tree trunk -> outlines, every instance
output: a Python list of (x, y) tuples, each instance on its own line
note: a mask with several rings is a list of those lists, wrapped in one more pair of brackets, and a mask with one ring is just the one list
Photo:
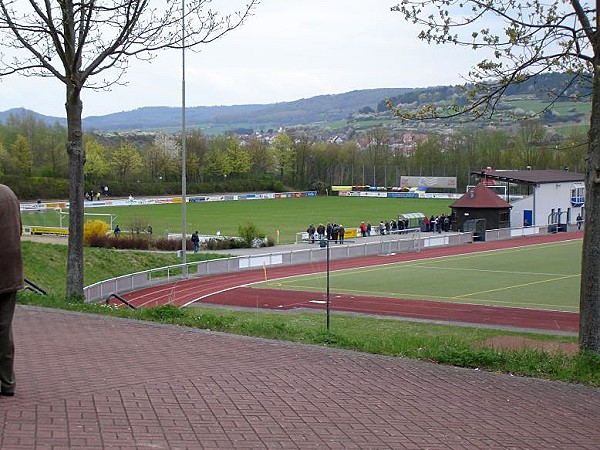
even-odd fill
[(83, 144), (82, 119), (82, 112), (83, 108), (80, 96), (80, 89), (76, 87), (67, 87), (67, 99), (66, 104), (68, 140), (67, 145), (67, 151), (69, 159), (69, 228), (68, 245), (66, 298), (83, 298), (83, 229), (84, 207), (84, 170), (85, 156)]
[(600, 225), (598, 221), (600, 210), (600, 66), (596, 60), (593, 83), (592, 108), (588, 137), (589, 141), (586, 159), (586, 169), (585, 178), (586, 188), (585, 211), (585, 223), (582, 256), (582, 267), (580, 301), (580, 326), (579, 339), (580, 349), (594, 351), (600, 353), (600, 230)]

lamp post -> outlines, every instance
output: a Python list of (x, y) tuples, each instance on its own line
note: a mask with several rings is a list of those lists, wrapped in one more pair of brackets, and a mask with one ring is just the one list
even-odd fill
[(181, 0), (181, 5), (182, 11), (181, 15), (182, 35), (182, 121), (181, 137), (182, 161), (182, 165), (181, 184), (182, 188), (181, 199), (182, 230), (182, 276), (187, 278), (187, 223), (186, 192), (187, 188), (186, 171), (187, 170), (186, 163), (187, 154), (186, 149), (186, 116), (185, 73), (185, 40), (186, 36), (185, 31), (185, 0)]
[(329, 239), (325, 239), (326, 245), (326, 304), (326, 328), (328, 332), (330, 329), (330, 252)]

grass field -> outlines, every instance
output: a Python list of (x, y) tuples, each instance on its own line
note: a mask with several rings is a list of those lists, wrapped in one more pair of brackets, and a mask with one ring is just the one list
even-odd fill
[[(579, 296), (581, 240), (548, 244), (480, 253), (407, 262), (386, 264), (358, 269), (335, 271), (330, 273), (330, 291), (343, 294), (419, 299), (488, 305), (532, 308), (550, 310), (579, 311)], [(326, 274), (318, 274), (271, 281), (254, 286), (256, 287), (324, 292), (326, 288)]]
[[(396, 219), (399, 213), (421, 212), (427, 215), (445, 213), (449, 215), (451, 200), (436, 199), (364, 198), (335, 196), (329, 197), (279, 199), (271, 200), (233, 201), (192, 203), (187, 204), (187, 214), (188, 234), (197, 229), (201, 234), (213, 235), (218, 231), (227, 236), (237, 235), (239, 227), (251, 222), (263, 233), (281, 243), (290, 243), (295, 241), (296, 232), (305, 231), (310, 223), (314, 224), (332, 222), (343, 224), (347, 228), (359, 226), (361, 221), (377, 224), (382, 220)], [(126, 231), (132, 221), (141, 220), (152, 225), (155, 235), (165, 235), (169, 232), (181, 233), (181, 204), (164, 204), (93, 208), (86, 209), (86, 213), (115, 214), (117, 223)], [(58, 226), (58, 212), (50, 211), (45, 213), (34, 212), (22, 214), (24, 225)], [(89, 220), (102, 218), (89, 216)], [(69, 222), (64, 218), (64, 226)]]

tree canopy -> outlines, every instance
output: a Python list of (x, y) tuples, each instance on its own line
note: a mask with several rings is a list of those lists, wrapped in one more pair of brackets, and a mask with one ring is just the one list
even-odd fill
[[(67, 266), (67, 297), (81, 297), (83, 293), (83, 259), (84, 165), (86, 160), (83, 140), (82, 119), (83, 106), (81, 98), (82, 89), (104, 89), (122, 82), (131, 57), (147, 60), (157, 57), (158, 50), (195, 48), (212, 42), (241, 25), (250, 15), (258, 0), (249, 0), (245, 2), (194, 0), (171, 1), (141, 0), (32, 0), (25, 2), (14, 0), (0, 0), (0, 45), (5, 49), (0, 55), (0, 76), (19, 74), (26, 76), (54, 77), (64, 84), (67, 121), (67, 144), (69, 184), (69, 236)], [(212, 8), (213, 3), (218, 4), (220, 11)]]

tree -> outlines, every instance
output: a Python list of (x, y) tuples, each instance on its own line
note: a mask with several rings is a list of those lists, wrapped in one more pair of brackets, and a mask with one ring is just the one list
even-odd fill
[(252, 164), (251, 172), (263, 175), (272, 173), (275, 169), (275, 159), (272, 150), (263, 142), (253, 137), (247, 144), (246, 149), (250, 155)]
[(600, 222), (600, 51), (600, 37), (596, 7), (580, 0), (559, 0), (522, 2), (517, 0), (405, 0), (391, 9), (403, 14), (406, 20), (422, 27), (418, 37), (428, 43), (457, 45), (486, 50), (489, 54), (468, 73), (466, 91), (469, 102), (463, 106), (456, 105), (446, 110), (429, 105), (416, 114), (408, 115), (396, 109), (398, 115), (407, 118), (436, 118), (470, 114), (476, 117), (491, 116), (498, 102), (511, 86), (526, 81), (539, 74), (551, 72), (564, 72), (572, 76), (562, 89), (549, 93), (555, 102), (568, 95), (577, 98), (578, 86), (591, 86), (591, 100), (592, 108), (588, 138), (585, 172), (586, 194), (586, 222), (583, 244), (580, 295), (580, 322), (579, 341), (581, 349), (600, 353)]
[(139, 174), (143, 167), (143, 160), (137, 149), (132, 144), (122, 144), (119, 148), (112, 153), (110, 161), (110, 166), (115, 174), (116, 174), (119, 180), (126, 181), (131, 176)]
[(210, 177), (222, 179), (231, 173), (230, 161), (227, 157), (226, 153), (218, 149), (210, 149), (204, 156), (202, 164), (204, 173), (210, 176)]
[(86, 153), (86, 163), (84, 167), (84, 175), (93, 183), (100, 182), (101, 178), (107, 175), (109, 170), (105, 148), (96, 140), (88, 136), (84, 138)]
[(8, 164), (16, 174), (24, 176), (30, 176), (33, 162), (33, 158), (30, 144), (26, 137), (18, 134), (14, 142), (9, 148), (7, 154)]
[(283, 181), (285, 176), (291, 178), (294, 173), (296, 157), (296, 153), (294, 148), (294, 144), (290, 136), (287, 133), (283, 132), (276, 135), (272, 140), (271, 145), (274, 151), (276, 158), (276, 162), (279, 172), (281, 180)]
[(64, 84), (67, 121), (67, 151), (69, 159), (69, 197), (70, 209), (66, 296), (82, 297), (83, 291), (83, 216), (84, 208), (83, 170), (85, 159), (82, 124), (83, 105), (81, 95), (83, 89), (104, 89), (120, 82), (127, 68), (129, 58), (152, 59), (158, 50), (169, 49), (195, 48), (213, 41), (241, 25), (251, 13), (258, 0), (250, 0), (237, 11), (222, 15), (209, 8), (210, 2), (203, 0), (188, 0), (163, 2), (148, 0), (83, 0), (76, 2), (69, 0), (32, 0), (25, 2), (14, 0), (1, 0), (0, 5), (0, 41), (9, 53), (0, 55), (0, 76), (19, 74), (26, 76), (54, 77)]

